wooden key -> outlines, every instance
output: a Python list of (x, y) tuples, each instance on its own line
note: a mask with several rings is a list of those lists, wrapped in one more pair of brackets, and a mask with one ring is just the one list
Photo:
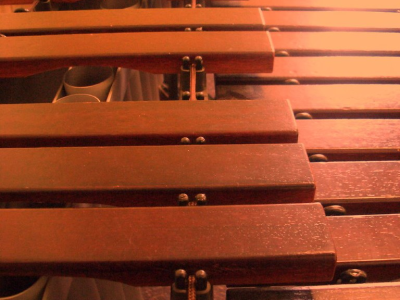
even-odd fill
[(269, 102), (265, 101), (188, 101), (142, 102), (78, 103), (73, 105), (51, 104), (38, 104), (2, 105), (0, 112), (0, 147), (87, 146), (136, 145), (164, 145), (169, 144), (176, 145), (180, 144), (182, 138), (188, 138), (187, 143), (215, 144), (250, 143), (296, 143), (298, 134), (296, 125), (291, 108), (287, 101), (274, 100)]
[(238, 74), (220, 75), (216, 76), (217, 84), (280, 84), (291, 83), (291, 80), (295, 79), (301, 84), (348, 83), (400, 83), (400, 57), (277, 57), (274, 61), (274, 68), (273, 73), (267, 74)]
[(400, 237), (400, 215), (382, 215), (347, 217), (348, 216), (334, 217), (328, 217), (329, 226), (331, 231), (337, 253), (337, 258), (336, 279), (339, 274), (348, 269), (361, 269), (367, 273), (369, 282), (396, 280), (400, 272)]
[(345, 284), (331, 285), (305, 286), (277, 287), (247, 288), (233, 288), (227, 290), (227, 300), (266, 300), (291, 299), (314, 300), (342, 299), (363, 300), (374, 300), (378, 299), (393, 300), (397, 300), (400, 292), (400, 283), (396, 282), (391, 283), (352, 284), (344, 285)]
[[(265, 29), (263, 16), (261, 10), (257, 8), (239, 8), (235, 9), (219, 8), (210, 8), (198, 10), (190, 10), (185, 8), (163, 9), (153, 9), (97, 10), (66, 11), (40, 12), (36, 12), (32, 14), (4, 14), (0, 20), (0, 30), (2, 34), (9, 35), (45, 34), (124, 32), (153, 31), (184, 31), (185, 27), (194, 30), (200, 27), (207, 31), (214, 30), (220, 31), (227, 30), (245, 31), (250, 30), (261, 30)], [(113, 42), (104, 37), (103, 43), (109, 43)], [(173, 39), (170, 43), (176, 42), (179, 46), (180, 41)], [(212, 46), (210, 42), (207, 46)]]
[(400, 32), (400, 19), (397, 13), (379, 12), (357, 12), (335, 11), (263, 11), (266, 26), (270, 28), (273, 27), (277, 27), (281, 31), (337, 31), (341, 30), (346, 31), (393, 32)]
[(246, 145), (203, 145), (114, 147), (46, 148), (0, 148), (0, 156), (4, 158), (0, 162), (0, 201), (82, 202), (99, 203), (114, 205), (149, 206), (178, 205), (179, 194), (188, 194), (189, 200), (193, 200), (198, 196), (207, 198), (207, 202), (212, 205), (309, 202), (313, 201), (315, 188), (307, 157), (304, 148), (301, 144), (250, 144)]
[(333, 85), (237, 85), (216, 85), (216, 99), (261, 99), (270, 101), (278, 99), (281, 101), (289, 100), (295, 114), (305, 112), (310, 113), (314, 119), (339, 118), (400, 118), (400, 104), (398, 100), (400, 97), (400, 85), (380, 85), (376, 84), (366, 85), (344, 84), (337, 84)]
[(294, 56), (327, 56), (331, 55), (388, 56), (400, 56), (400, 43), (394, 42), (400, 38), (399, 33), (355, 32), (271, 32), (271, 36), (277, 55), (281, 55), (282, 51), (285, 51), (285, 55)]
[(33, 36), (0, 38), (0, 77), (8, 77), (27, 76), (45, 71), (73, 65), (108, 65), (132, 68), (155, 73), (176, 73), (180, 72), (181, 61), (183, 56), (190, 56), (193, 60), (195, 56), (202, 56), (207, 72), (268, 72), (272, 70), (273, 60), (273, 52), (268, 33), (262, 31), (242, 32), (168, 32), (88, 34)]
[(297, 120), (299, 131), (299, 142), (304, 143), (308, 154), (325, 154), (330, 161), (337, 160), (400, 160), (400, 120), (372, 119), (357, 119), (353, 120), (349, 119), (337, 120), (330, 120)]
[(235, 1), (230, 1), (223, 0), (219, 1), (211, 1), (212, 6), (235, 7), (235, 6), (244, 7), (262, 7), (269, 8), (273, 10), (289, 10), (304, 11), (321, 10), (364, 11), (368, 11), (397, 12), (400, 8), (400, 6), (397, 0), (372, 0), (367, 1), (351, 0), (257, 0)]
[(0, 273), (11, 275), (51, 275), (97, 277), (120, 281), (135, 285), (170, 285), (175, 270), (182, 268), (190, 272), (204, 268), (213, 284), (258, 284), (304, 282), (317, 282), (331, 280), (334, 272), (335, 262), (335, 249), (330, 237), (322, 207), (318, 204), (297, 205), (239, 206), (213, 207), (137, 208), (68, 209), (14, 210), (0, 210), (2, 225), (0, 232), (0, 242), (3, 246), (0, 258)]
[(321, 202), (324, 206), (335, 205), (340, 205), (344, 207), (348, 214), (398, 213), (400, 213), (400, 161), (370, 161), (368, 162), (341, 162), (319, 163), (311, 163), (311, 169), (317, 186), (316, 190), (315, 201)]

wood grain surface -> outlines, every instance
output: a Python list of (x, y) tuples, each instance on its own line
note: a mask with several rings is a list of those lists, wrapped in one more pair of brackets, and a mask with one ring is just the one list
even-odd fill
[(41, 12), (37, 12), (30, 14), (4, 14), (0, 20), (1, 33), (8, 35), (45, 34), (78, 33), (118, 32), (151, 31), (182, 31), (186, 28), (190, 28), (194, 29), (201, 27), (205, 30), (262, 30), (265, 28), (263, 22), (263, 17), (260, 9), (254, 8), (210, 8), (199, 10), (189, 10), (184, 8), (164, 9), (150, 8), (152, 9), (97, 10), (63, 11)]
[(298, 300), (326, 300), (341, 299), (364, 300), (374, 300), (378, 299), (391, 300), (397, 300), (400, 292), (400, 284), (395, 282), (391, 283), (381, 283), (359, 284), (343, 284), (331, 285), (309, 286), (281, 287), (241, 288), (233, 288), (227, 290), (227, 300), (246, 300), (250, 299), (255, 300), (278, 300), (283, 299)]
[(400, 213), (400, 161), (370, 161), (368, 162), (341, 162), (319, 163), (312, 163), (311, 168), (316, 184), (316, 191), (315, 200), (321, 202), (324, 206), (333, 205), (340, 205), (344, 207), (349, 214), (394, 213)]
[(299, 132), (299, 142), (304, 143), (308, 154), (326, 154), (329, 160), (400, 160), (400, 120), (396, 119), (346, 119), (338, 120), (330, 119), (328, 120), (297, 120)]
[(258, 74), (238, 74), (220, 75), (216, 76), (217, 84), (283, 84), (290, 79), (297, 79), (302, 84), (322, 84), (327, 83), (332, 84), (347, 83), (363, 83), (367, 84), (380, 83), (391, 83), (395, 84), (400, 82), (400, 57), (356, 57), (337, 56), (333, 57), (276, 57), (274, 61), (274, 68), (272, 73)]
[(33, 148), (1, 148), (0, 154), (4, 159), (0, 161), (0, 187), (1, 201), (89, 202), (116, 205), (143, 206), (174, 206), (178, 204), (178, 194), (187, 193), (192, 201), (196, 194), (205, 192), (209, 205), (238, 204), (251, 204), (295, 202), (313, 202), (315, 188), (307, 157), (303, 146), (299, 144), (249, 144), (247, 145), (218, 145), (103, 147)]
[(0, 112), (0, 147), (41, 147), (46, 146), (59, 147), (64, 146), (157, 145), (169, 144), (179, 145), (182, 137), (188, 137), (194, 145), (197, 137), (205, 137), (205, 144), (260, 143), (296, 143), (298, 134), (296, 125), (292, 111), (288, 102), (276, 100), (271, 102), (263, 101), (172, 101), (159, 102), (153, 101), (94, 103), (56, 104), (40, 104), (2, 105)]
[[(159, 32), (137, 33), (119, 33), (56, 35), (9, 37), (0, 39), (0, 77), (15, 77), (31, 75), (45, 71), (75, 65), (107, 65), (131, 68), (154, 73), (176, 73), (180, 72), (181, 61), (183, 56), (189, 56), (193, 61), (196, 56), (202, 56), (207, 72), (272, 72), (273, 60), (273, 51), (269, 34), (263, 31), (239, 32), (209, 32)], [(256, 39), (259, 43), (253, 43)]]
[(336, 273), (337, 275), (350, 268), (362, 269), (367, 273), (369, 282), (380, 281), (388, 281), (398, 279), (400, 272), (400, 214), (393, 215), (383, 215), (361, 216), (352, 217), (348, 216), (338, 217), (328, 217), (329, 225), (337, 253), (337, 264)]
[(227, 1), (224, 0), (220, 1), (213, 1), (211, 2), (213, 6), (223, 6), (232, 7), (236, 6), (245, 7), (268, 7), (274, 10), (294, 10), (298, 11), (305, 10), (303, 11), (311, 10), (340, 10), (347, 11), (345, 10), (364, 11), (386, 11), (395, 12), (400, 9), (400, 6), (397, 0), (371, 0), (367, 1), (351, 0), (257, 0), (235, 1)]
[(370, 84), (366, 85), (344, 84), (336, 84), (334, 85), (220, 85), (216, 86), (216, 99), (223, 99), (231, 100), (242, 99), (261, 99), (270, 101), (278, 99), (281, 101), (289, 100), (294, 113), (309, 112), (313, 118), (335, 118), (400, 118), (400, 102), (397, 100), (400, 96), (400, 86), (395, 84), (389, 85)]
[(218, 207), (137, 208), (133, 209), (126, 208), (27, 210), (0, 210), (1, 225), (0, 230), (0, 242), (4, 246), (0, 258), (0, 273), (17, 275), (28, 274), (91, 276), (121, 281), (136, 285), (170, 285), (175, 269), (183, 268), (191, 272), (201, 269), (205, 269), (212, 284), (257, 284), (324, 281), (332, 279), (335, 265), (335, 249), (330, 237), (322, 207), (318, 204), (301, 205), (236, 206)]

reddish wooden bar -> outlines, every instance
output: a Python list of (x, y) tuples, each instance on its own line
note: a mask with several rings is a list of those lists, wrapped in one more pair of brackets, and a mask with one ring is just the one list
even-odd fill
[(311, 163), (311, 169), (316, 182), (317, 189), (316, 190), (315, 201), (321, 202), (324, 206), (335, 205), (340, 205), (344, 207), (348, 214), (395, 213), (400, 213), (400, 161), (370, 161), (368, 162), (345, 162)]
[(103, 147), (33, 148), (0, 148), (0, 157), (7, 158), (0, 161), (0, 201), (65, 202), (85, 202), (115, 205), (142, 206), (174, 206), (178, 204), (178, 194), (187, 193), (192, 200), (197, 193), (205, 193), (209, 205), (313, 202), (315, 188), (307, 157), (304, 148), (301, 144), (250, 144), (246, 145), (218, 145)]
[(303, 282), (317, 282), (331, 279), (334, 271), (335, 263), (335, 250), (328, 231), (326, 220), (320, 204), (292, 205), (155, 208), (119, 209), (115, 208), (101, 209), (0, 210), (0, 218), (2, 222), (0, 233), (0, 243), (7, 246), (2, 251), (0, 258), (0, 274), (27, 275), (36, 274), (74, 276), (91, 276), (121, 281), (135, 285), (171, 285), (171, 275), (176, 269), (183, 268), (191, 272), (200, 268), (205, 270), (214, 284), (257, 284)]
[(143, 145), (179, 145), (183, 137), (188, 137), (194, 145), (198, 137), (203, 137), (205, 144), (259, 143), (296, 143), (298, 138), (297, 128), (290, 105), (284, 101), (274, 100), (269, 102), (261, 101), (175, 101), (156, 102), (154, 101), (95, 103), (55, 104), (40, 104), (2, 105), (0, 112), (0, 147), (39, 147), (50, 146), (55, 147), (78, 146)]
[(397, 100), (400, 96), (400, 86), (395, 84), (389, 85), (370, 84), (366, 85), (358, 84), (336, 84), (332, 85), (229, 85), (221, 85), (216, 87), (216, 98), (229, 100), (252, 99), (260, 99), (270, 101), (278, 99), (281, 101), (285, 101), (289, 100), (295, 114), (305, 112), (310, 113), (314, 119), (363, 118), (400, 118), (400, 104)]

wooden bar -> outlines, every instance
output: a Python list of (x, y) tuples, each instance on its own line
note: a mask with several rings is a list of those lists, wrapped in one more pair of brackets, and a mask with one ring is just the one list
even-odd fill
[(348, 214), (398, 213), (400, 213), (400, 161), (370, 161), (368, 162), (341, 162), (319, 163), (312, 163), (311, 168), (316, 184), (316, 190), (315, 201), (321, 202), (324, 206), (335, 205), (340, 205), (344, 207)]
[(296, 143), (298, 139), (297, 127), (290, 106), (287, 101), (268, 101), (169, 101), (157, 102), (153, 101), (96, 103), (76, 103), (72, 105), (48, 104), (38, 104), (2, 105), (0, 112), (0, 147), (50, 147), (83, 146), (140, 145), (179, 145), (183, 137), (188, 137), (194, 145), (197, 137), (203, 137), (206, 144), (283, 143)]
[(291, 56), (323, 56), (336, 55), (369, 56), (400, 56), (400, 43), (394, 42), (400, 38), (400, 33), (352, 32), (271, 32), (271, 36), (276, 52), (285, 51)]
[(397, 13), (381, 12), (363, 12), (329, 11), (263, 11), (266, 27), (276, 27), (283, 31), (358, 31), (381, 32), (400, 32), (400, 19)]
[(261, 31), (253, 31), (251, 32), (168, 32), (93, 34), (59, 35), (12, 37), (0, 39), (0, 77), (8, 77), (27, 76), (49, 70), (76, 65), (107, 65), (131, 68), (154, 73), (179, 73), (182, 57), (187, 56), (193, 58), (202, 55), (207, 72), (272, 72), (273, 58), (273, 49), (268, 33)]
[(239, 206), (213, 207), (142, 208), (131, 209), (127, 208), (80, 209), (0, 210), (2, 225), (0, 232), (0, 243), (4, 245), (0, 259), (0, 274), (23, 275), (41, 274), (45, 275), (82, 276), (105, 278), (137, 285), (170, 285), (175, 269), (185, 268), (189, 273), (204, 268), (213, 284), (257, 284), (328, 281), (332, 279), (335, 265), (335, 249), (330, 237), (322, 207), (318, 204), (297, 205)]
[(400, 57), (340, 57), (277, 57), (274, 61), (274, 69), (272, 73), (266, 74), (240, 74), (218, 75), (216, 78), (217, 84), (285, 84), (288, 80), (293, 79), (298, 80), (300, 84), (364, 83), (366, 84), (383, 83), (400, 83)]
[(391, 281), (399, 278), (400, 270), (400, 238), (400, 214), (395, 215), (386, 215), (364, 216), (349, 217), (345, 216), (341, 217), (328, 217), (329, 225), (337, 253), (337, 259), (336, 278), (341, 272), (350, 268), (362, 269), (367, 273), (369, 282), (382, 281)]
[(397, 300), (400, 292), (400, 283), (381, 283), (359, 284), (345, 284), (329, 285), (307, 286), (275, 287), (245, 288), (232, 288), (227, 290), (227, 300), (275, 300), (284, 299), (319, 300), (341, 299), (364, 300), (375, 300), (379, 299), (390, 300)]
[(213, 1), (211, 2), (213, 6), (232, 7), (267, 7), (273, 10), (291, 10), (302, 11), (325, 10), (360, 11), (370, 11), (393, 12), (397, 12), (400, 8), (400, 6), (397, 0), (372, 0), (367, 1), (351, 0), (257, 0), (235, 1), (230, 1), (222, 0), (220, 1)]
[(44, 34), (83, 33), (124, 32), (151, 31), (182, 31), (186, 28), (193, 28), (193, 30), (200, 27), (207, 31), (212, 30), (222, 31), (227, 30), (263, 30), (265, 27), (262, 13), (260, 9), (254, 8), (208, 8), (200, 10), (189, 10), (184, 8), (164, 9), (153, 9), (97, 10), (65, 11), (37, 12), (30, 14), (3, 14), (0, 20), (0, 30), (2, 34), (9, 35)]
[(336, 120), (330, 119), (328, 120), (297, 120), (299, 132), (299, 142), (304, 143), (308, 154), (325, 154), (330, 161), (339, 160), (400, 160), (400, 120), (372, 119), (350, 119)]
[(337, 84), (333, 85), (226, 85), (216, 85), (216, 99), (239, 100), (253, 100), (253, 99), (289, 101), (295, 114), (305, 112), (310, 113), (314, 119), (339, 118), (400, 118), (400, 102), (396, 99), (400, 99), (400, 85), (378, 84), (361, 85), (351, 84)]
[(205, 193), (209, 205), (281, 203), (308, 202), (313, 201), (315, 188), (307, 157), (303, 146), (299, 144), (249, 144), (247, 145), (214, 145), (107, 147), (29, 148), (0, 148), (0, 156), (7, 159), (0, 160), (0, 200), (6, 202), (22, 201), (41, 202), (81, 202), (136, 206), (174, 206), (178, 204), (178, 194), (187, 193), (192, 201), (198, 193)]

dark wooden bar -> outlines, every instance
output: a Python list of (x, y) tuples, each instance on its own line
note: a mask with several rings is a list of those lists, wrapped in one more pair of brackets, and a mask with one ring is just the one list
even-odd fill
[(400, 104), (397, 100), (400, 96), (400, 86), (395, 84), (389, 85), (370, 84), (366, 85), (358, 84), (335, 84), (333, 85), (229, 85), (220, 85), (216, 87), (216, 98), (229, 100), (252, 99), (261, 99), (270, 101), (278, 99), (281, 101), (289, 101), (295, 114), (306, 112), (310, 113), (314, 119), (363, 118), (400, 118)]
[(337, 260), (336, 277), (342, 272), (350, 268), (361, 269), (367, 273), (369, 282), (382, 281), (389, 281), (398, 279), (400, 272), (400, 241), (399, 237), (400, 233), (400, 214), (395, 215), (383, 215), (361, 216), (352, 217), (348, 216), (338, 217), (328, 217), (329, 226), (337, 253)]
[(397, 12), (400, 8), (400, 6), (397, 0), (371, 0), (362, 2), (358, 0), (257, 0), (235, 1), (230, 1), (223, 0), (219, 1), (213, 1), (210, 3), (214, 6), (235, 7), (262, 7), (269, 8), (273, 10), (289, 10), (302, 11), (325, 10), (352, 11), (372, 11), (393, 12)]
[(209, 144), (256, 143), (296, 143), (298, 138), (297, 128), (291, 108), (287, 101), (268, 101), (172, 101), (158, 102), (154, 101), (95, 103), (53, 104), (40, 104), (2, 105), (0, 112), (0, 147), (43, 147), (131, 145), (179, 145), (183, 137), (188, 137), (194, 145), (198, 137), (204, 137), (203, 143)]
[(391, 83), (393, 84), (400, 83), (400, 57), (340, 57), (277, 57), (274, 61), (274, 68), (272, 73), (258, 74), (238, 74), (220, 75), (216, 77), (217, 83), (222, 85), (231, 84), (285, 84), (291, 79), (296, 79), (301, 84), (350, 83), (365, 84), (383, 83), (387, 84)]
[(299, 135), (299, 142), (305, 145), (308, 154), (325, 154), (330, 161), (339, 160), (400, 160), (400, 120), (394, 119), (350, 119), (336, 120), (330, 119), (328, 120), (297, 120)]
[[(202, 56), (207, 72), (271, 72), (273, 64), (273, 50), (268, 32), (261, 31), (241, 32), (203, 32), (176, 32), (120, 33), (57, 35), (9, 37), (0, 39), (0, 77), (15, 77), (31, 75), (45, 71), (75, 65), (105, 65), (125, 67), (155, 73), (179, 73), (183, 56), (189, 56), (194, 60), (195, 56)], [(255, 39), (259, 42), (254, 44)]]
[(316, 282), (331, 280), (335, 265), (335, 250), (328, 231), (326, 220), (322, 208), (319, 204), (293, 205), (156, 208), (119, 209), (115, 208), (92, 209), (14, 210), (0, 210), (0, 218), (3, 224), (0, 233), (0, 243), (8, 246), (3, 248), (0, 258), (0, 274), (27, 275), (37, 274), (73, 276), (91, 276), (121, 281), (135, 285), (171, 285), (171, 277), (176, 269), (183, 268), (189, 271), (205, 269), (214, 284), (259, 284), (301, 282)]
[(195, 29), (201, 27), (205, 30), (223, 31), (228, 30), (261, 30), (265, 29), (263, 17), (261, 10), (257, 8), (208, 8), (200, 10), (190, 10), (183, 8), (176, 8), (172, 10), (158, 9), (99, 10), (63, 11), (41, 12), (37, 12), (30, 14), (4, 14), (0, 20), (1, 33), (7, 35), (46, 34), (79, 33), (123, 32), (152, 31), (182, 31), (186, 28), (191, 28)]
[(311, 163), (311, 169), (317, 186), (315, 198), (315, 201), (321, 202), (324, 206), (335, 205), (340, 205), (344, 207), (348, 214), (395, 213), (400, 214), (400, 161), (370, 161), (368, 162), (341, 162), (319, 163)]
[(375, 300), (379, 299), (390, 300), (397, 300), (400, 292), (400, 283), (377, 283), (373, 284), (367, 284), (345, 285), (341, 284), (335, 285), (305, 286), (287, 287), (273, 287), (251, 288), (233, 288), (227, 290), (227, 300), (279, 300), (283, 299), (298, 300), (326, 300), (341, 299), (364, 300)]
[(30, 148), (0, 148), (0, 156), (7, 159), (0, 160), (0, 201), (65, 202), (83, 202), (135, 206), (177, 206), (179, 193), (187, 193), (192, 200), (196, 194), (205, 193), (209, 205), (313, 202), (315, 188), (307, 157), (303, 146), (299, 144), (250, 144), (246, 145), (217, 145), (106, 147)]

